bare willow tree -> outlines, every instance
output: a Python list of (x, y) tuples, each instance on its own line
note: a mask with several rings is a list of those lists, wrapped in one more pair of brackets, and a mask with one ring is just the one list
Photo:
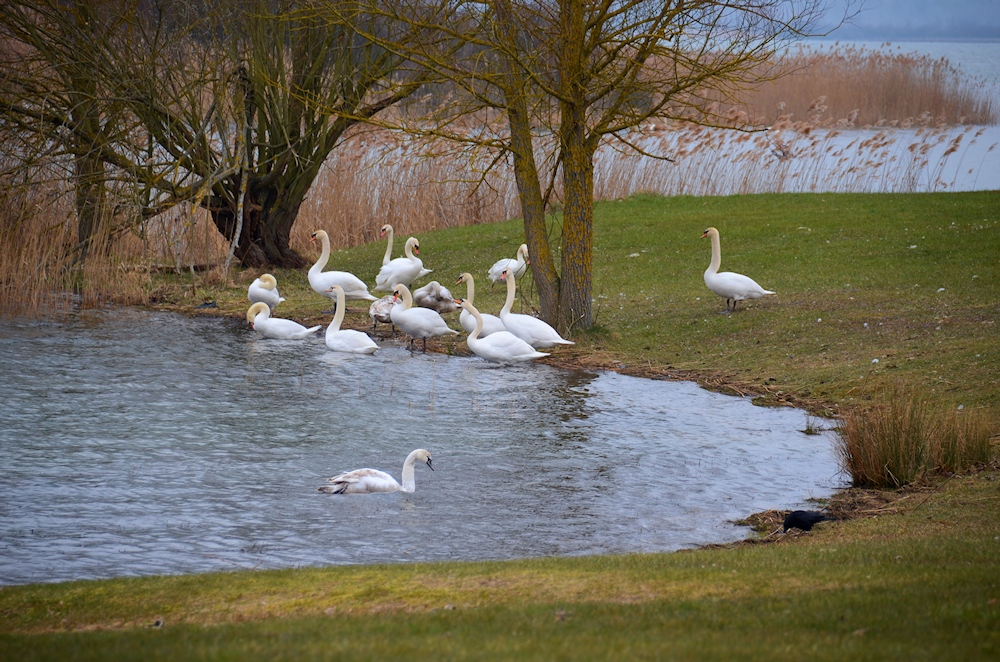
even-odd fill
[(234, 246), (236, 255), (246, 267), (303, 267), (306, 261), (289, 247), (289, 234), (299, 209), (326, 158), (353, 124), (372, 117), (419, 87), (420, 77), (399, 70), (404, 59), (385, 47), (364, 38), (362, 32), (376, 32), (372, 18), (354, 11), (349, 21), (323, 20), (296, 11), (302, 4), (291, 0), (159, 0), (7, 0), (0, 6), (3, 58), (0, 69), (0, 130), (17, 137), (19, 145), (10, 151), (17, 161), (72, 159), (81, 241), (86, 242), (95, 219), (109, 216), (106, 203), (109, 181), (120, 194), (116, 204), (130, 206), (132, 218), (142, 221), (184, 201), (207, 207), (217, 228)]
[[(404, 129), (494, 151), (496, 160), (510, 158), (519, 192), (528, 246), (543, 317), (564, 331), (593, 325), (592, 296), (594, 155), (606, 141), (625, 149), (639, 149), (630, 138), (634, 129), (651, 118), (682, 119), (711, 125), (721, 122), (711, 111), (713, 100), (734, 98), (736, 91), (780, 74), (771, 65), (775, 53), (794, 40), (815, 32), (824, 23), (826, 0), (760, 0), (738, 1), (673, 0), (485, 0), (359, 0), (351, 5), (321, 3), (329, 16), (346, 17), (345, 8), (366, 15), (381, 15), (384, 24), (405, 25), (423, 38), (405, 46), (395, 45), (370, 32), (365, 37), (394, 49), (447, 82), (452, 91), (436, 116), (405, 124)], [(546, 224), (554, 191), (562, 192), (562, 212), (553, 233)], [(468, 122), (456, 123), (456, 114), (483, 118), (483, 125), (471, 130)], [(497, 127), (488, 110), (500, 111), (505, 125)]]

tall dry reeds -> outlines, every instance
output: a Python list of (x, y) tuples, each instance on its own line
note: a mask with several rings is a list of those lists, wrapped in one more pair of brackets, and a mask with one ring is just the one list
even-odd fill
[[(739, 109), (719, 106), (718, 113), (736, 123), (767, 123), (768, 132), (748, 133), (714, 130), (684, 122), (652, 122), (627, 136), (650, 153), (672, 158), (670, 162), (620, 150), (610, 141), (600, 148), (595, 163), (595, 198), (613, 199), (648, 191), (669, 195), (711, 195), (795, 191), (906, 192), (926, 190), (955, 190), (955, 180), (978, 168), (992, 147), (980, 144), (983, 128), (955, 124), (996, 124), (998, 112), (988, 94), (945, 62), (906, 54), (841, 47), (837, 52), (805, 50), (790, 52), (787, 63), (795, 73), (744, 95)], [(310, 254), (309, 234), (318, 227), (327, 230), (336, 249), (376, 240), (380, 227), (388, 221), (401, 236), (435, 229), (505, 220), (521, 214), (510, 164), (501, 161), (485, 176), (483, 171), (496, 155), (483, 151), (461, 151), (452, 144), (429, 142), (379, 129), (356, 128), (331, 155), (301, 209), (290, 238), (293, 248)], [(132, 229), (102, 238), (109, 244), (79, 263), (75, 252), (75, 219), (69, 194), (48, 176), (43, 185), (0, 187), (0, 311), (15, 315), (63, 300), (60, 293), (73, 292), (82, 304), (143, 301), (151, 270), (170, 269), (189, 273), (213, 268), (208, 278), (221, 279), (228, 246), (205, 213), (186, 204), (141, 223), (117, 217), (109, 226)], [(539, 151), (540, 164), (551, 155), (551, 143)]]
[(837, 450), (843, 467), (850, 475), (855, 487), (899, 487), (913, 482), (930, 471), (957, 472), (992, 461), (990, 429), (985, 417), (974, 411), (942, 411), (925, 398), (898, 386), (879, 395), (876, 404), (847, 414), (838, 430)]

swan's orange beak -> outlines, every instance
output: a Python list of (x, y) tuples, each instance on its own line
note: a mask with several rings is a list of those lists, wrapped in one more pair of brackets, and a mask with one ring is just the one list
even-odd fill
[(454, 303), (460, 306), (462, 305), (463, 301), (462, 299), (454, 299)]
[(704, 238), (708, 236), (709, 234), (709, 230), (705, 230), (701, 236), (701, 238)]
[(393, 301), (394, 303), (398, 301), (399, 299), (399, 295), (398, 293), (394, 293), (393, 296)]
[(315, 241), (316, 237), (316, 235), (314, 232), (310, 237), (309, 241), (311, 242)]
[(501, 275), (501, 280), (505, 280), (507, 276), (507, 272), (508, 271), (504, 270)]
[(414, 255), (419, 255), (419, 246), (415, 246), (414, 245), (413, 250)]

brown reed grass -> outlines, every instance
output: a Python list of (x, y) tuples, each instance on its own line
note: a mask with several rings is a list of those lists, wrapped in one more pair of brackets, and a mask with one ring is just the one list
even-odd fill
[[(771, 123), (768, 133), (729, 135), (690, 123), (651, 122), (638, 133), (650, 151), (674, 158), (674, 164), (615, 150), (612, 143), (602, 147), (595, 164), (595, 198), (611, 200), (647, 190), (670, 195), (710, 195), (791, 190), (900, 191), (948, 189), (942, 174), (946, 159), (960, 158), (980, 133), (947, 131), (948, 123), (996, 123), (998, 113), (981, 89), (945, 62), (904, 54), (843, 47), (833, 53), (805, 48), (788, 54), (786, 63), (795, 73), (746, 94), (739, 108), (716, 105), (717, 112), (738, 124)], [(61, 293), (74, 292), (76, 304), (137, 303), (148, 297), (150, 272), (167, 269), (187, 273), (195, 282), (222, 282), (235, 276), (222, 270), (228, 246), (204, 212), (185, 204), (143, 223), (132, 223), (133, 231), (103, 238), (108, 245), (92, 252), (84, 264), (74, 263), (75, 221), (68, 192), (49, 177), (44, 185), (0, 187), (0, 309), (5, 315), (24, 314), (67, 300)], [(313, 229), (326, 229), (335, 250), (376, 240), (382, 224), (389, 222), (401, 237), (449, 227), (501, 221), (521, 214), (511, 169), (503, 162), (486, 173), (494, 154), (425, 141), (379, 129), (356, 127), (332, 154), (303, 205), (290, 237), (292, 246), (307, 256), (315, 252), (308, 239)], [(837, 133), (869, 124), (885, 127), (842, 146)], [(909, 134), (892, 131), (911, 126)], [(832, 186), (829, 169), (836, 170)]]
[(993, 453), (991, 445), (989, 424), (985, 417), (976, 411), (943, 411), (917, 392), (896, 385), (880, 394), (872, 406), (847, 413), (837, 431), (837, 450), (843, 468), (850, 474), (854, 487), (895, 488), (910, 484), (930, 472), (958, 472), (991, 462)]

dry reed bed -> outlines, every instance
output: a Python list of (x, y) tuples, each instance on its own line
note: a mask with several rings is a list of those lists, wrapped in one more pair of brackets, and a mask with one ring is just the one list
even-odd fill
[[(842, 48), (837, 53), (794, 50), (785, 63), (797, 73), (765, 85), (741, 101), (750, 112), (729, 108), (722, 115), (772, 123), (767, 131), (747, 132), (715, 130), (685, 123), (651, 122), (628, 137), (671, 162), (616, 150), (614, 142), (603, 145), (595, 160), (595, 198), (613, 199), (648, 191), (671, 195), (721, 195), (743, 193), (803, 191), (903, 192), (979, 188), (988, 183), (975, 181), (976, 170), (987, 158), (996, 159), (995, 144), (985, 144), (984, 129), (961, 123), (996, 123), (996, 110), (977, 82), (968, 80), (946, 62), (905, 54)], [(359, 129), (331, 155), (302, 209), (291, 236), (292, 247), (311, 255), (308, 235), (316, 228), (326, 229), (336, 249), (376, 240), (381, 224), (391, 222), (399, 234), (416, 234), (434, 229), (499, 221), (521, 215), (512, 173), (505, 161), (484, 174), (492, 155), (373, 129)], [(67, 186), (49, 182), (33, 186), (3, 186), (0, 197), (0, 308), (6, 314), (21, 314), (65, 298), (60, 293), (74, 290), (84, 306), (109, 301), (133, 303), (148, 299), (149, 269), (166, 266), (181, 270), (224, 263), (228, 246), (203, 212), (184, 204), (144, 224), (138, 231), (117, 236), (82, 265), (74, 263), (75, 222)], [(551, 142), (539, 147), (541, 163), (553, 151)], [(232, 276), (217, 269), (206, 277), (218, 281)]]

